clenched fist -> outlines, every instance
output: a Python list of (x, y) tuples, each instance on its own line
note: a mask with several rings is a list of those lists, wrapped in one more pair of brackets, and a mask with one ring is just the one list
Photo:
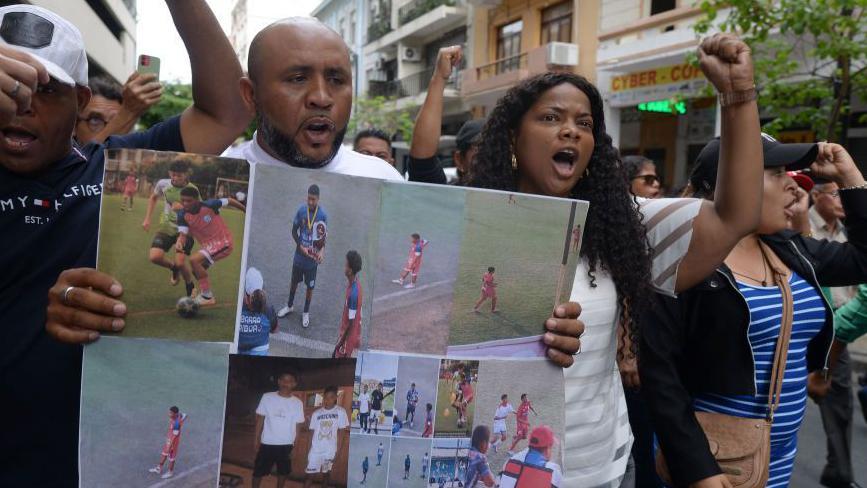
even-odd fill
[(705, 76), (714, 86), (719, 93), (728, 93), (752, 89), (755, 85), (754, 80), (753, 62), (750, 47), (733, 34), (716, 34), (703, 40), (698, 50), (700, 67)]

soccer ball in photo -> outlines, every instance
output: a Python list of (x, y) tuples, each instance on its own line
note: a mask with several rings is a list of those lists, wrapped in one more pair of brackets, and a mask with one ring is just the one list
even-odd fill
[(191, 297), (186, 296), (180, 298), (177, 303), (176, 308), (178, 315), (185, 318), (190, 318), (196, 315), (198, 311), (199, 307), (195, 300)]

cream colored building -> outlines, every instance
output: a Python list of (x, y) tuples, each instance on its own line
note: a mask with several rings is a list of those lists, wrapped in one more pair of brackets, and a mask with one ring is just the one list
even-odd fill
[[(277, 20), (288, 17), (293, 13), (292, 0), (234, 0), (232, 4), (231, 17), (231, 29), (229, 39), (243, 67), (246, 71), (249, 44), (258, 32), (268, 25)], [(161, 0), (143, 0), (147, 1), (163, 1)]]
[(33, 0), (28, 2), (2, 2), (2, 4), (27, 3), (49, 9), (69, 21), (81, 31), (85, 44), (88, 57), (90, 76), (105, 74), (123, 84), (136, 67), (136, 0)]
[(566, 70), (575, 72), (593, 80), (596, 74), (597, 34), (600, 4), (607, 3), (599, 0), (472, 0), (471, 62), (463, 72), (461, 92), (476, 117), (485, 117), (501, 96), (510, 88), (523, 79), (551, 70)]

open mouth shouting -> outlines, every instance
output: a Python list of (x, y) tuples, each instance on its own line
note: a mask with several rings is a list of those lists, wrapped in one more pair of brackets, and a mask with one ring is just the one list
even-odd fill
[(577, 149), (571, 148), (564, 148), (555, 152), (552, 157), (553, 165), (557, 175), (562, 178), (569, 178), (573, 176), (575, 172), (576, 164), (579, 158), (579, 153)]
[(31, 148), (38, 138), (35, 134), (20, 126), (7, 126), (2, 129), (2, 138), (0, 138), (0, 145), (7, 153), (24, 154)]
[(798, 203), (798, 199), (796, 196), (791, 202), (784, 207), (784, 211), (786, 218), (790, 220), (795, 217), (795, 211), (794, 206)]
[(313, 148), (318, 148), (324, 145), (330, 146), (330, 144), (335, 132), (335, 125), (333, 121), (326, 117), (312, 117), (304, 122), (301, 128), (301, 131), (304, 137)]

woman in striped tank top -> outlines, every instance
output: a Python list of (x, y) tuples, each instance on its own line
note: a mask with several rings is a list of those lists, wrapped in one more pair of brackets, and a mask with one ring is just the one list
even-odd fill
[[(700, 51), (703, 73), (719, 91), (735, 97), (722, 110), (723, 145), (727, 148), (720, 169), (725, 190), (716, 202), (687, 199), (664, 199), (638, 202), (631, 196), (619, 155), (605, 131), (602, 99), (596, 87), (577, 74), (560, 72), (544, 74), (522, 81), (497, 102), (482, 132), (478, 152), (469, 176), (469, 186), (580, 199), (590, 201), (579, 265), (572, 291), (572, 301), (580, 303), (585, 331), (581, 338), (581, 353), (566, 371), (566, 430), (563, 487), (619, 487), (625, 476), (631, 441), (623, 390), (616, 363), (616, 331), (623, 304), (638, 316), (654, 289), (669, 293), (688, 288), (714, 270), (739, 240), (756, 229), (761, 195), (761, 153), (757, 105), (754, 100), (752, 63), (748, 47), (732, 35), (718, 35), (703, 41)], [(562, 352), (578, 347), (577, 339), (565, 335), (548, 321), (549, 357), (567, 367), (574, 359)]]
[[(833, 313), (818, 287), (851, 285), (867, 281), (867, 184), (849, 154), (838, 144), (781, 144), (763, 134), (763, 148), (765, 172), (761, 222), (757, 233), (743, 238), (716, 271), (703, 282), (675, 298), (658, 296), (643, 324), (639, 370), (643, 391), (662, 451), (676, 486), (709, 487), (731, 486), (714, 459), (705, 436), (695, 419), (694, 411), (718, 413), (745, 418), (764, 418), (768, 412), (768, 396), (773, 359), (780, 333), (783, 301), (760, 247), (760, 239), (787, 268), (787, 276), (792, 292), (793, 321), (779, 405), (773, 416), (768, 487), (788, 487), (797, 448), (797, 435), (806, 409), (808, 377), (811, 372), (827, 372), (833, 332)], [(785, 171), (810, 166), (815, 174), (838, 183), (846, 215), (847, 244), (812, 239), (790, 230), (793, 217), (806, 210), (806, 195)], [(701, 151), (689, 183), (697, 196), (714, 198), (719, 141), (712, 141)]]

